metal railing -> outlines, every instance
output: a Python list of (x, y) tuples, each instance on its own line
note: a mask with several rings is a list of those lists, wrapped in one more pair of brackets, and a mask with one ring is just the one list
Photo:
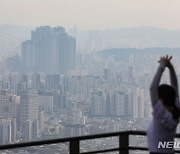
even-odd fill
[[(34, 146), (46, 145), (58, 143), (69, 143), (69, 153), (72, 154), (91, 154), (98, 153), (113, 152), (115, 151), (120, 153), (121, 154), (128, 154), (130, 150), (137, 150), (144, 151), (148, 151), (148, 148), (146, 147), (140, 147), (130, 146), (129, 143), (129, 136), (131, 135), (135, 135), (146, 136), (146, 132), (142, 131), (123, 131), (121, 132), (117, 132), (101, 134), (89, 135), (84, 136), (72, 137), (56, 139), (46, 140), (30, 142), (20, 143), (10, 144), (6, 145), (2, 145), (0, 146), (0, 150), (4, 150), (20, 148)], [(94, 151), (84, 152), (80, 152), (80, 141), (90, 140), (91, 139), (96, 139), (105, 138), (108, 137), (118, 137), (119, 141), (119, 146), (116, 148), (107, 149), (103, 150)], [(176, 138), (180, 138), (180, 134), (176, 134)], [(180, 151), (175, 151), (175, 153), (180, 153)]]

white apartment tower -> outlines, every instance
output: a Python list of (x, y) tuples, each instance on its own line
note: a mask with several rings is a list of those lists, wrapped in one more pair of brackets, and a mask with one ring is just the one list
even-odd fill
[[(33, 127), (32, 125), (33, 123), (38, 121), (38, 99), (37, 97), (38, 95), (36, 91), (30, 91), (29, 93), (25, 94), (22, 95), (20, 101), (20, 102), (21, 120), (20, 118), (21, 122), (21, 128), (23, 136), (25, 140), (29, 140), (37, 137), (36, 135), (34, 138), (33, 132), (34, 134), (32, 127)], [(27, 129), (25, 128), (29, 128), (28, 130), (28, 134), (32, 135), (31, 136), (27, 135)], [(37, 134), (36, 132), (35, 134)]]
[(49, 26), (42, 26), (37, 28), (33, 31), (31, 33), (31, 40), (26, 40), (28, 41), (23, 42), (21, 48), (22, 52), (23, 71), (26, 72), (43, 72), (53, 74), (58, 73), (62, 74), (66, 74), (67, 73), (69, 69), (73, 69), (75, 66), (75, 59), (76, 43), (75, 39), (68, 35), (64, 28), (62, 27), (56, 27), (52, 28)]

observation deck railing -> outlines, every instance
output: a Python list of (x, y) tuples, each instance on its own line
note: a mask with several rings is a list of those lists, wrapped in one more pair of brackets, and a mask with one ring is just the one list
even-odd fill
[[(99, 134), (82, 136), (74, 137), (63, 138), (57, 139), (46, 140), (29, 142), (22, 143), (18, 143), (5, 145), (0, 145), (0, 150), (7, 150), (21, 148), (29, 147), (34, 146), (48, 145), (52, 144), (61, 143), (69, 143), (69, 153), (72, 154), (91, 154), (100, 153), (113, 152), (117, 152), (120, 154), (128, 154), (130, 150), (131, 151), (133, 150), (144, 151), (148, 151), (148, 148), (146, 147), (142, 147), (138, 146), (138, 147), (129, 145), (129, 136), (131, 135), (135, 136), (138, 135), (142, 136), (146, 136), (146, 132), (142, 131), (133, 131), (129, 130), (131, 131), (126, 131), (109, 133)], [(81, 152), (80, 149), (80, 143), (81, 141), (106, 138), (108, 137), (118, 137), (119, 142), (119, 146), (115, 148), (113, 148), (102, 150), (95, 151)], [(180, 134), (176, 134), (176, 138), (180, 138)], [(175, 151), (175, 153), (180, 153), (180, 151)]]

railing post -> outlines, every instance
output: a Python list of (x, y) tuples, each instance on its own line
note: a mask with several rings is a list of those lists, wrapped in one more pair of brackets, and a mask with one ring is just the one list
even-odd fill
[(70, 141), (70, 151), (69, 149), (70, 153), (71, 154), (79, 154), (80, 150), (79, 140), (75, 140), (77, 141)]
[(129, 154), (129, 148), (128, 150), (129, 146), (129, 134), (121, 134), (119, 137), (119, 145), (120, 151), (119, 149), (119, 154)]

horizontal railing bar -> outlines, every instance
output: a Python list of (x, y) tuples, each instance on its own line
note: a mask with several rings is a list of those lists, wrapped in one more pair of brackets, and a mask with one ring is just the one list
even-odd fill
[(88, 152), (82, 152), (79, 154), (89, 154), (102, 153), (111, 152), (115, 151), (119, 151), (121, 149), (119, 148), (113, 148), (115, 149), (111, 149), (101, 150)]
[[(72, 137), (56, 139), (45, 140), (29, 142), (18, 143), (5, 145), (0, 145), (0, 150), (10, 149), (26, 147), (32, 146), (36, 146), (52, 144), (68, 142), (75, 141), (80, 141), (92, 139), (104, 138), (108, 137), (112, 137), (119, 136), (124, 134), (131, 135), (144, 135), (145, 137), (146, 133), (145, 131), (129, 130), (131, 131), (114, 132), (110, 133), (98, 134), (82, 136)], [(175, 136), (176, 138), (180, 138), (180, 134), (176, 134)]]
[(3, 145), (0, 146), (0, 150), (7, 149), (19, 148), (24, 147), (33, 146), (37, 146), (49, 144), (61, 143), (73, 141), (79, 140), (79, 141), (91, 139), (95, 139), (109, 137), (120, 136), (122, 134), (129, 134), (132, 132), (130, 131), (124, 131), (122, 132), (115, 132), (111, 133), (99, 134), (89, 135), (83, 136), (71, 137), (65, 138), (55, 139), (45, 140), (37, 141), (29, 142), (17, 143), (13, 144)]
[(175, 153), (180, 153), (180, 150), (175, 150)]
[(180, 138), (180, 134), (175, 134), (175, 138)]
[(146, 136), (146, 132), (144, 131), (135, 130), (131, 130), (129, 134), (130, 135), (139, 135)]

